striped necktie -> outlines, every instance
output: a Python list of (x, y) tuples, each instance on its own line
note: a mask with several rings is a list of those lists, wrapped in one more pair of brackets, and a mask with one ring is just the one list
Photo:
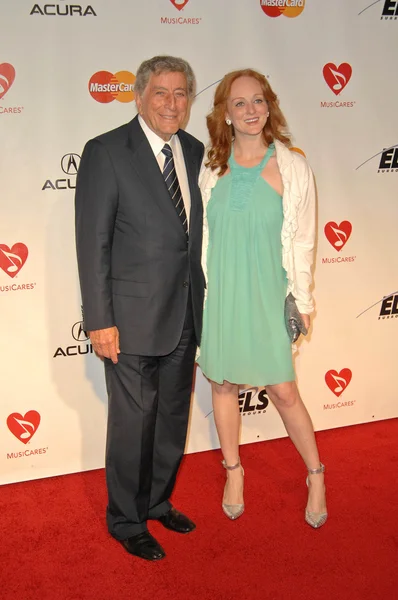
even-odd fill
[(183, 199), (175, 167), (172, 150), (169, 144), (165, 144), (162, 151), (165, 156), (165, 161), (163, 169), (163, 176), (171, 198), (186, 234), (188, 237), (188, 222)]

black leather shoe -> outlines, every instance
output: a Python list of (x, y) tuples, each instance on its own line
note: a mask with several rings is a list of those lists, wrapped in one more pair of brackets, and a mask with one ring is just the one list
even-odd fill
[(172, 508), (165, 514), (158, 518), (158, 521), (166, 528), (179, 533), (188, 533), (194, 530), (196, 526), (190, 519), (178, 511), (174, 508)]
[(165, 557), (166, 555), (163, 549), (154, 537), (147, 531), (146, 531), (121, 541), (122, 544), (129, 553), (146, 560), (153, 561), (159, 560)]

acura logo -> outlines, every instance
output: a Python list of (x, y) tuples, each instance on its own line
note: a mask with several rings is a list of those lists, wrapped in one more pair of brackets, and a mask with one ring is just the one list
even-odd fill
[(70, 153), (64, 155), (61, 160), (61, 167), (64, 173), (71, 175), (75, 175), (77, 174), (80, 162), (80, 155), (74, 153)]
[(72, 328), (72, 335), (75, 340), (79, 342), (83, 342), (87, 340), (88, 340), (88, 336), (86, 332), (83, 328), (83, 323), (84, 322), (80, 321), (74, 324)]

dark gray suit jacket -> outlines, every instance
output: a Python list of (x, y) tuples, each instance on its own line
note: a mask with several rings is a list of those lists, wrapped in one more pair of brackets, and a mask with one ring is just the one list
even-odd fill
[(121, 351), (130, 354), (153, 356), (165, 355), (173, 351), (180, 340), (186, 311), (189, 286), (191, 290), (196, 338), (200, 342), (204, 288), (205, 283), (201, 263), (203, 207), (197, 181), (204, 151), (203, 144), (181, 129), (178, 134), (182, 147), (188, 177), (191, 199), (189, 244), (181, 222), (173, 205), (154, 154), (136, 116), (131, 122), (91, 140), (85, 145), (78, 173), (76, 191), (76, 244), (84, 314), (84, 326), (88, 331), (115, 326), (119, 329)]

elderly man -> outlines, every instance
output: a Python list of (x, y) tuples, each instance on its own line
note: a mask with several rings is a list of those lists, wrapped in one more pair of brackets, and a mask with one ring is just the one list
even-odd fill
[(76, 188), (76, 241), (85, 325), (96, 353), (104, 359), (109, 405), (106, 456), (106, 473), (108, 492), (107, 523), (111, 535), (122, 543), (128, 552), (148, 560), (158, 560), (165, 556), (164, 550), (147, 529), (147, 521), (155, 518), (166, 527), (180, 533), (188, 533), (195, 528), (194, 523), (174, 508), (169, 501), (183, 453), (187, 431), (195, 352), (201, 334), (204, 278), (201, 266), (202, 220), (202, 204), (197, 182), (204, 151), (203, 144), (184, 131), (195, 90), (194, 74), (188, 63), (180, 58), (158, 56), (142, 63), (138, 70), (135, 86), (136, 102), (139, 114), (131, 122), (88, 141), (83, 152)]

